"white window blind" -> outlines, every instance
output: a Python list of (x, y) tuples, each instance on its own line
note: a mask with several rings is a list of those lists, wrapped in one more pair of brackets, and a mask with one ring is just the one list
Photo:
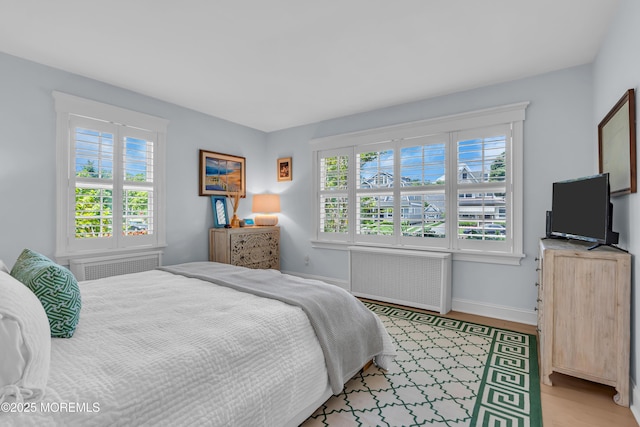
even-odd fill
[(510, 221), (511, 207), (511, 166), (507, 164), (511, 142), (511, 125), (502, 125), (456, 133), (457, 189), (457, 230), (458, 248), (478, 248), (478, 240), (483, 242), (483, 247), (492, 247), (496, 250), (508, 250), (513, 232)]
[(375, 242), (384, 242), (389, 236), (393, 235), (395, 206), (394, 205), (394, 165), (395, 151), (392, 143), (386, 142), (369, 146), (357, 147), (355, 153), (357, 167), (355, 173), (356, 212), (355, 233), (360, 241)]
[[(76, 239), (99, 238), (110, 237), (113, 233), (113, 185), (114, 133), (89, 128), (73, 126), (75, 161), (74, 175), (75, 211), (75, 229), (74, 234)], [(92, 126), (96, 129), (100, 126)]]
[(122, 137), (123, 194), (122, 217), (121, 222), (123, 236), (142, 236), (155, 234), (154, 214), (156, 209), (155, 198), (156, 184), (154, 178), (154, 149), (157, 144), (153, 139), (153, 133), (139, 130), (134, 131), (124, 128), (126, 136)]
[(58, 223), (57, 256), (63, 260), (67, 257), (104, 252), (111, 253), (138, 248), (156, 248), (164, 245), (163, 163), (163, 144), (166, 127), (166, 120), (55, 92), (56, 106), (58, 113), (58, 192), (67, 196), (58, 199)]
[(482, 260), (476, 255), (488, 255), (495, 258), (489, 262), (517, 263), (522, 254), (522, 152), (524, 111), (527, 104), (523, 103), (483, 111), (313, 140), (316, 199), (314, 245), (323, 246), (323, 242), (370, 245), (396, 246), (443, 250), (459, 255), (457, 259)]
[(433, 247), (446, 247), (447, 227), (447, 198), (446, 194), (447, 156), (447, 149), (448, 135), (442, 134), (404, 139), (401, 145), (400, 166), (401, 186), (399, 190), (401, 197), (401, 237), (400, 242), (406, 244), (419, 244), (423, 242)]
[(320, 174), (319, 205), (321, 206), (319, 219), (320, 223), (318, 232), (328, 240), (341, 239), (345, 239), (348, 232), (349, 202), (348, 181), (350, 173), (350, 159), (349, 150), (334, 150), (323, 153), (319, 160), (320, 168)]

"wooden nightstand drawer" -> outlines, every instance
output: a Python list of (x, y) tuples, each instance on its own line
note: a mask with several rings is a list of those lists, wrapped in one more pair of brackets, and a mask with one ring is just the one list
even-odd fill
[(226, 228), (210, 228), (210, 261), (214, 261), (252, 268), (280, 269), (279, 248), (279, 227), (265, 226), (258, 227)]

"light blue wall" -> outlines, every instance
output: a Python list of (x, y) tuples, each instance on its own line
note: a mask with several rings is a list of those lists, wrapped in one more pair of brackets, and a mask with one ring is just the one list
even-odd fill
[[(453, 283), (454, 298), (529, 310), (535, 305), (536, 291), (533, 285), (536, 279), (534, 260), (538, 238), (544, 234), (544, 214), (550, 207), (552, 181), (597, 173), (597, 124), (628, 87), (638, 89), (640, 81), (640, 56), (635, 54), (640, 40), (640, 26), (636, 25), (640, 12), (640, 1), (621, 0), (620, 8), (594, 64), (433, 99), (410, 103), (267, 134), (115, 87), (0, 53), (0, 258), (10, 266), (23, 248), (29, 247), (53, 258), (55, 246), (55, 116), (51, 91), (57, 90), (165, 118), (170, 121), (167, 142), (167, 247), (164, 260), (166, 264), (207, 259), (207, 229), (213, 222), (208, 198), (197, 196), (198, 148), (247, 157), (248, 193), (267, 191), (282, 193), (282, 268), (289, 271), (346, 281), (348, 276), (347, 252), (311, 248), (311, 156), (308, 141), (314, 138), (457, 113), (521, 101), (530, 101), (525, 124), (524, 217), (524, 250), (527, 256), (518, 267), (465, 262), (454, 262)], [(621, 246), (640, 254), (640, 228), (634, 218), (640, 218), (640, 196), (636, 194), (615, 198), (614, 229), (621, 233)], [(638, 359), (640, 294), (635, 281), (638, 262), (635, 256), (632, 297), (632, 379), (639, 384)], [(277, 182), (275, 174), (276, 158), (293, 156), (293, 182)], [(240, 202), (240, 217), (250, 216), (249, 199)], [(306, 254), (311, 258), (307, 266), (304, 260)]]
[[(632, 88), (636, 89), (636, 138), (640, 113), (640, 106), (638, 102), (638, 92), (640, 84), (640, 58), (637, 53), (640, 42), (640, 27), (637, 22), (640, 17), (640, 3), (636, 0), (622, 0), (613, 23), (594, 63), (594, 116), (593, 123), (595, 127), (628, 89)], [(619, 231), (622, 245), (635, 255), (634, 260), (632, 280), (631, 322), (632, 326), (631, 345), (631, 376), (635, 385), (634, 404), (636, 417), (640, 417), (640, 392), (638, 388), (640, 381), (639, 363), (640, 343), (640, 293), (637, 286), (638, 256), (640, 252), (640, 227), (638, 221), (640, 217), (640, 193), (613, 198), (614, 206), (614, 227)]]
[[(396, 106), (268, 134), (269, 156), (293, 156), (294, 171), (293, 182), (289, 184), (278, 183), (274, 190), (282, 193), (284, 241), (282, 247), (282, 269), (311, 275), (326, 276), (345, 282), (348, 278), (348, 257), (345, 251), (312, 248), (309, 240), (311, 235), (311, 153), (308, 141), (313, 138), (447, 115), (523, 101), (530, 101), (525, 120), (524, 177), (524, 250), (526, 257), (518, 267), (470, 262), (453, 262), (453, 298), (532, 311), (536, 303), (536, 276), (534, 260), (537, 253), (538, 239), (545, 234), (545, 212), (551, 208), (551, 190), (553, 181), (595, 174), (595, 150), (596, 138), (593, 127), (592, 70), (590, 66), (582, 66), (530, 78), (433, 99)], [(309, 265), (305, 265), (304, 258), (308, 254), (310, 259)]]
[[(55, 113), (51, 92), (55, 90), (165, 118), (170, 121), (167, 137), (167, 246), (164, 257), (165, 264), (208, 259), (208, 228), (214, 224), (209, 197), (198, 197), (198, 150), (203, 149), (246, 157), (248, 192), (257, 186), (265, 172), (266, 135), (261, 132), (92, 80), (0, 53), (0, 258), (10, 267), (24, 247), (28, 247), (53, 258), (55, 254), (55, 148)], [(246, 199), (240, 202), (240, 217), (250, 215), (250, 207)]]
[[(518, 267), (465, 262), (454, 262), (453, 281), (453, 298), (531, 311), (535, 304), (535, 259), (538, 238), (544, 234), (544, 212), (550, 208), (552, 181), (595, 173), (595, 136), (593, 127), (592, 66), (583, 66), (443, 97), (410, 103), (267, 134), (105, 84), (6, 55), (0, 54), (0, 68), (4, 72), (0, 84), (0, 200), (12, 208), (0, 210), (0, 258), (11, 265), (23, 247), (30, 247), (52, 257), (55, 246), (55, 164), (55, 119), (51, 90), (57, 90), (169, 119), (167, 154), (168, 206), (166, 264), (207, 259), (207, 228), (213, 223), (208, 199), (197, 195), (197, 153), (200, 148), (247, 157), (248, 189), (250, 193), (268, 191), (282, 193), (282, 270), (346, 281), (348, 277), (347, 252), (312, 248), (310, 243), (311, 229), (311, 155), (308, 142), (313, 138), (446, 115), (522, 101), (530, 101), (525, 124), (524, 217), (524, 250), (527, 256)], [(293, 182), (277, 182), (275, 171), (276, 158), (293, 156)], [(240, 217), (250, 216), (250, 202), (243, 199), (240, 208)], [(311, 260), (305, 266), (305, 255)]]

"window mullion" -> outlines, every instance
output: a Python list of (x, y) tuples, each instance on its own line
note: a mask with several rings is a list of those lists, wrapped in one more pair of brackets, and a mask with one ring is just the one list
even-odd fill
[(457, 149), (456, 144), (457, 136), (457, 132), (451, 132), (448, 139), (445, 177), (445, 192), (447, 200), (448, 211), (446, 225), (446, 231), (450, 248), (457, 248), (458, 210), (458, 202), (457, 198), (458, 188), (457, 172), (458, 168)]
[(122, 126), (116, 126), (114, 133), (115, 137), (114, 152), (114, 169), (113, 173), (114, 177), (113, 200), (113, 234), (116, 247), (121, 247), (123, 238), (122, 226), (123, 222), (124, 198), (124, 171), (123, 167), (124, 161), (124, 138)]
[(348, 215), (348, 240), (350, 244), (356, 241), (356, 223), (357, 213), (356, 190), (357, 185), (356, 184), (357, 177), (356, 172), (356, 147), (351, 147), (348, 154), (348, 158), (347, 185)]
[(402, 140), (397, 140), (393, 142), (394, 160), (393, 173), (394, 177), (393, 194), (394, 203), (393, 207), (394, 239), (394, 244), (398, 244), (401, 242), (402, 230), (401, 223), (402, 225), (402, 217), (401, 206), (402, 202), (401, 197), (401, 183), (402, 179), (401, 166), (401, 153), (400, 146)]

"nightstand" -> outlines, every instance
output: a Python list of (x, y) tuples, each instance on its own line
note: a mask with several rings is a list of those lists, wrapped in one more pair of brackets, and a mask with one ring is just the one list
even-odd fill
[(279, 226), (255, 226), (253, 227), (227, 228), (211, 228), (209, 238), (209, 260), (224, 263), (258, 269), (280, 269), (279, 244), (280, 230)]

